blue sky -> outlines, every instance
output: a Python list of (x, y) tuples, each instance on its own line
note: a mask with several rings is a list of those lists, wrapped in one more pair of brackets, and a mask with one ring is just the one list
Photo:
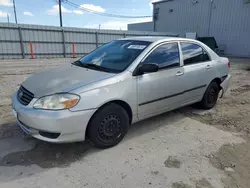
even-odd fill
[[(132, 19), (120, 19), (101, 16), (81, 11), (65, 3), (62, 3), (63, 9), (63, 25), (70, 27), (79, 27), (98, 28), (100, 23), (102, 29), (126, 29), (128, 23), (132, 23), (150, 21), (152, 18)], [(48, 25), (59, 26), (58, 5), (55, 0), (15, 0), (16, 2), (17, 15), (19, 23), (31, 24)], [(68, 0), (74, 3), (82, 6), (86, 8), (108, 13), (127, 15), (129, 16), (152, 15), (152, 6), (149, 5), (152, 0)], [(7, 22), (6, 14), (8, 13), (10, 16), (10, 22), (14, 22), (14, 14), (12, 4), (12, 0), (0, 0), (0, 22)]]

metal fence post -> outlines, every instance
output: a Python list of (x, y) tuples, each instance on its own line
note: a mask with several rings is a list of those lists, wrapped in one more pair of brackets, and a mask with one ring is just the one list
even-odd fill
[(24, 45), (23, 43), (22, 32), (20, 25), (18, 28), (20, 42), (20, 46), (22, 55), (22, 58), (25, 59)]
[(65, 38), (65, 33), (63, 28), (62, 30), (62, 36), (63, 50), (63, 55), (65, 59), (66, 57), (66, 51)]
[(34, 59), (34, 55), (33, 46), (32, 42), (30, 42), (30, 49), (31, 59)]
[(72, 46), (72, 58), (75, 58), (75, 45), (73, 41)]
[(98, 32), (95, 33), (96, 44), (96, 48), (100, 47), (99, 46), (99, 42), (98, 40), (99, 36), (98, 38)]

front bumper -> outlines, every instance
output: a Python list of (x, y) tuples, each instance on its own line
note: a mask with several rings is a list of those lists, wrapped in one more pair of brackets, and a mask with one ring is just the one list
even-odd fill
[[(28, 134), (34, 137), (45, 141), (57, 143), (64, 142), (72, 142), (81, 141), (85, 140), (85, 134), (88, 123), (91, 117), (94, 113), (96, 109), (81, 111), (73, 112), (69, 110), (62, 110), (58, 111), (44, 110), (34, 109), (33, 106), (34, 103), (37, 99), (32, 100), (29, 105), (25, 106), (20, 103), (17, 98), (16, 93), (12, 97), (12, 106), (16, 115), (18, 125)], [(55, 134), (59, 135), (55, 138), (53, 138), (45, 136), (49, 134)]]

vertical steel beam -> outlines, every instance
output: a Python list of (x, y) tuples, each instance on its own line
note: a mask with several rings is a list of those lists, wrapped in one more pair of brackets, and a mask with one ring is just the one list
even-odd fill
[(22, 52), (22, 58), (25, 59), (25, 55), (24, 48), (23, 40), (21, 27), (19, 25), (18, 30), (20, 42), (21, 54)]
[(66, 57), (66, 51), (65, 38), (65, 33), (63, 28), (62, 30), (62, 36), (63, 50), (63, 55), (65, 59)]
[(98, 32), (95, 33), (96, 44), (96, 48), (100, 47), (99, 46), (99, 42), (98, 37), (99, 39)]

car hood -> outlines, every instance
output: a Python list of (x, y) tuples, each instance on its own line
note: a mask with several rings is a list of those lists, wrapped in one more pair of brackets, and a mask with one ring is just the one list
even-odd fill
[(27, 79), (22, 83), (22, 86), (34, 94), (35, 97), (38, 98), (46, 95), (50, 95), (56, 93), (64, 92), (68, 92), (73, 89), (99, 81), (113, 76), (115, 75), (114, 73), (110, 73), (93, 70), (85, 68), (72, 65), (66, 65), (68, 66), (59, 67), (44, 71), (33, 75)]

